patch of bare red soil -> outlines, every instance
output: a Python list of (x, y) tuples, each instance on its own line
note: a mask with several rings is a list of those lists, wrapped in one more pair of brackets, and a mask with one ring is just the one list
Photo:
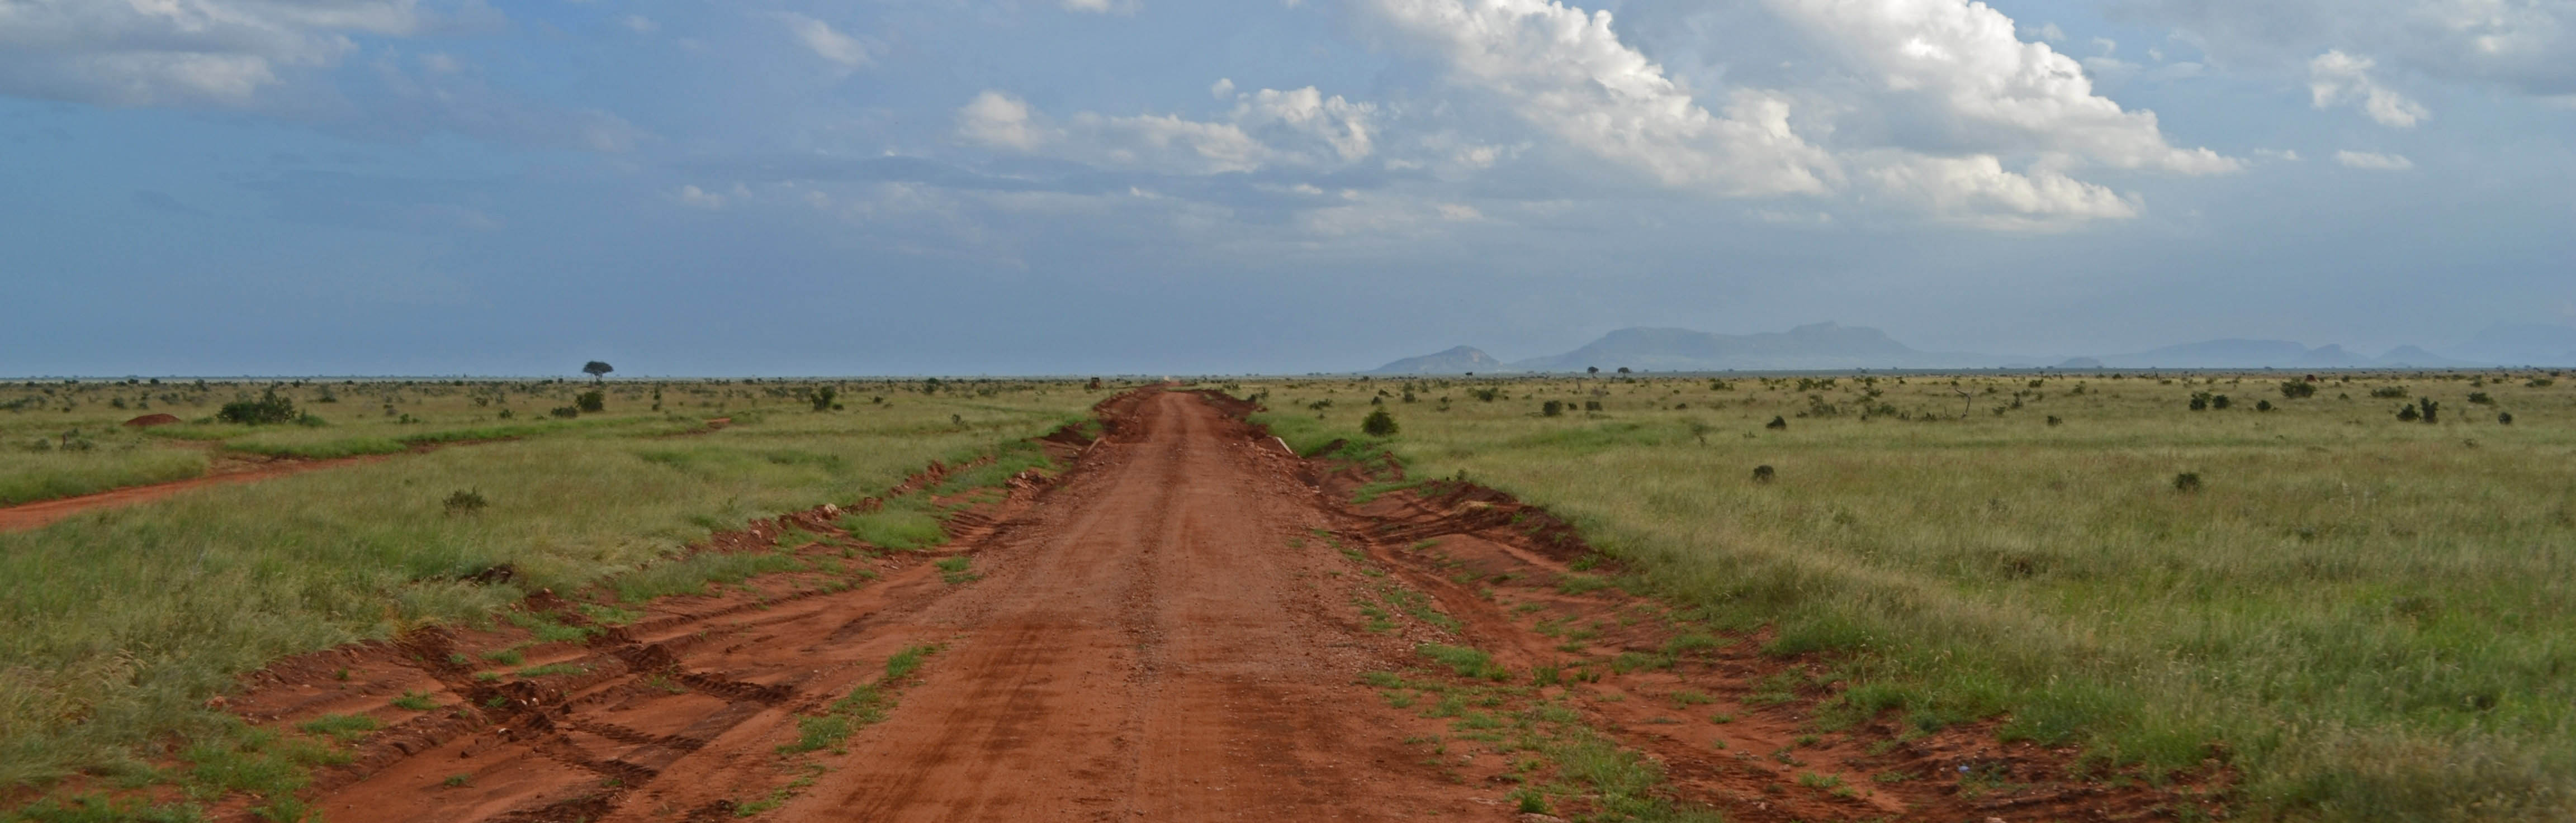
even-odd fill
[(178, 423), (182, 420), (174, 415), (163, 413), (155, 413), (136, 417), (124, 422), (122, 425), (127, 427), (144, 428)]

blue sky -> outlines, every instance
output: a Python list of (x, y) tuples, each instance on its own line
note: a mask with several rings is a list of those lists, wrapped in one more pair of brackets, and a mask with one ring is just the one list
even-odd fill
[(2576, 3), (2569, 0), (2019, 0), (1753, 0), (1551, 3), (1534, 0), (880, 0), (868, 3), (773, 0), (0, 0), (0, 374), (551, 374), (604, 358), (629, 375), (1343, 371), (1467, 342), (1509, 360), (1562, 352), (1624, 325), (1665, 325), (1741, 334), (1824, 320), (1879, 327), (1917, 348), (2054, 356), (2118, 352), (2215, 337), (2281, 338), (2374, 352), (2405, 343), (2440, 348), (2494, 324), (2576, 323)]

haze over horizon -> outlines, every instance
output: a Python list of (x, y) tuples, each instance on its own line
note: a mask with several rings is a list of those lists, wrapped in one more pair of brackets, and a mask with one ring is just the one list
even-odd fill
[(570, 374), (591, 358), (639, 375), (1349, 372), (1466, 343), (1509, 361), (1556, 355), (1628, 326), (1745, 334), (1822, 321), (1880, 329), (1913, 348), (2055, 359), (2230, 338), (2437, 351), (2496, 326), (2576, 323), (2576, 3), (2005, 1), (1344, 0), (1197, 5), (1160, 0), (957, 0), (939, 3), (393, 0), (181, 0), (164, 4), (23, 0), (0, 4), (0, 375)]

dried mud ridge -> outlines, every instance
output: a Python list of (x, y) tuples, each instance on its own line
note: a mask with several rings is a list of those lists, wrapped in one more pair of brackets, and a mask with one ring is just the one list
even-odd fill
[[(255, 723), (285, 727), (327, 714), (366, 714), (385, 724), (301, 794), (334, 823), (411, 821), (1052, 820), (1515, 818), (1514, 790), (1551, 779), (1528, 755), (1486, 752), (1468, 722), (1546, 706), (1658, 765), (1668, 802), (1717, 807), (1733, 820), (2124, 820), (2168, 817), (2196, 799), (2182, 790), (2115, 789), (2068, 776), (2069, 753), (1995, 744), (1991, 730), (1967, 727), (1897, 743), (1892, 721), (1805, 740), (1805, 717), (1832, 684), (1810, 685), (1783, 703), (1753, 700), (1760, 684), (1813, 663), (1762, 658), (1750, 636), (1692, 648), (1655, 667), (1618, 665), (1621, 655), (1662, 655), (1688, 629), (1651, 601), (1568, 582), (1603, 572), (1565, 524), (1490, 489), (1445, 483), (1351, 507), (1348, 491), (1389, 467), (1326, 466), (1297, 458), (1243, 418), (1248, 402), (1147, 389), (1101, 403), (1102, 439), (1062, 431), (1043, 440), (1062, 474), (1022, 473), (1004, 492), (952, 500), (951, 542), (930, 552), (878, 552), (837, 529), (834, 506), (794, 513), (711, 539), (702, 551), (770, 551), (789, 529), (820, 539), (792, 550), (815, 569), (755, 578), (710, 596), (662, 598), (625, 625), (601, 626), (580, 605), (541, 591), (519, 621), (585, 628), (584, 641), (539, 643), (525, 629), (430, 631), (288, 659), (258, 674), (231, 707)], [(1474, 646), (1518, 674), (1511, 688), (1461, 678), (1421, 657), (1419, 643)], [(865, 686), (887, 701), (845, 739), (803, 752), (788, 747)], [(926, 643), (942, 647), (918, 672), (880, 683), (888, 657)], [(1598, 798), (1560, 792), (1549, 798), (1556, 814), (1587, 815)], [(1537, 666), (1565, 670), (1572, 685), (1527, 687)], [(920, 494), (945, 473), (935, 467), (888, 494)], [(1479, 702), (1463, 715), (1424, 707), (1463, 695)], [(238, 798), (219, 815), (249, 817)]]

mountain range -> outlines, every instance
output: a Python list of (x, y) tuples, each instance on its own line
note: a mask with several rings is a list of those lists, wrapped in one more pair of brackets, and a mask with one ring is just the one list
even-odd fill
[(1394, 361), (1369, 373), (1390, 375), (1584, 371), (1589, 368), (1659, 371), (1919, 369), (2016, 367), (2097, 368), (2463, 368), (2487, 366), (2576, 365), (2576, 328), (2544, 325), (2496, 326), (2451, 346), (2457, 356), (2440, 355), (2415, 345), (2400, 346), (2374, 357), (2331, 344), (2314, 347), (2283, 340), (2225, 339), (2182, 344), (2133, 353), (2083, 356), (2059, 360), (1956, 352), (1929, 352), (1912, 349), (1874, 328), (1843, 326), (1828, 322), (1795, 327), (1787, 331), (1733, 335), (1674, 328), (1629, 328), (1616, 330), (1572, 352), (1505, 363), (1470, 345)]

